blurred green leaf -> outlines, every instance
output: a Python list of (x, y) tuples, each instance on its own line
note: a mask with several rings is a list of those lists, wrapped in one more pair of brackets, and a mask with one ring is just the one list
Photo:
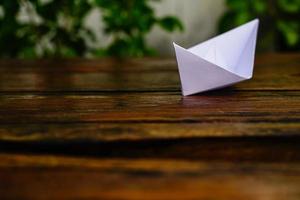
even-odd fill
[(276, 0), (272, 1), (258, 0), (249, 0), (245, 1), (233, 0), (226, 0), (227, 10), (224, 14), (219, 21), (219, 32), (224, 32), (232, 28), (247, 22), (255, 18), (259, 18), (260, 20), (258, 47), (259, 50), (270, 50), (272, 51), (277, 50), (281, 51), (290, 50), (300, 50), (299, 39), (300, 32), (299, 31), (300, 22), (299, 18), (300, 0)]
[(253, 18), (250, 12), (240, 12), (239, 14), (238, 12), (235, 18), (235, 22), (236, 26), (241, 25), (249, 21)]
[(289, 46), (295, 46), (299, 41), (299, 23), (290, 21), (287, 22), (280, 20), (277, 24), (279, 30), (281, 31), (285, 38)]
[(267, 8), (267, 5), (265, 0), (252, 0), (253, 7), (256, 13), (261, 14), (265, 12)]
[(177, 31), (175, 30), (183, 31), (184, 29), (183, 25), (182, 24), (177, 18), (173, 17), (165, 17), (163, 18), (158, 20), (159, 25), (164, 29), (170, 32)]
[(32, 47), (27, 47), (22, 50), (19, 54), (18, 57), (28, 59), (35, 58), (36, 56), (36, 50), (35, 46), (30, 46)]
[(233, 10), (244, 11), (248, 10), (248, 9), (250, 5), (250, 1), (248, 0), (241, 0), (243, 1), (237, 0), (227, 0), (227, 4), (229, 8)]
[(278, 0), (278, 6), (284, 11), (292, 13), (296, 13), (300, 11), (300, 0)]

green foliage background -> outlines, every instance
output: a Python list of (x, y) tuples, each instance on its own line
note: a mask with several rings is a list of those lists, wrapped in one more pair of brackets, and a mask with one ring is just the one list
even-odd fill
[[(150, 5), (150, 1), (158, 1), (156, 0), (54, 0), (0, 0), (0, 57), (38, 58), (39, 57), (71, 57), (91, 55), (92, 56), (142, 56), (155, 54), (155, 51), (148, 46), (145, 41), (145, 37), (155, 25), (160, 26), (164, 31), (172, 32), (178, 30), (183, 31), (183, 24), (176, 18), (172, 16), (161, 17), (157, 17)], [(102, 49), (89, 47), (87, 41), (92, 43), (96, 41), (95, 34), (90, 30), (84, 26), (84, 20), (92, 9), (100, 9), (102, 14), (101, 19), (105, 23), (104, 32), (113, 38), (112, 42), (105, 48)], [(26, 21), (20, 19), (23, 12), (27, 17)], [(99, 24), (94, 25), (99, 27)]]
[(259, 32), (258, 49), (261, 51), (300, 51), (300, 0), (226, 0), (228, 10), (221, 19), (219, 23), (219, 32), (223, 32), (228, 30), (234, 27), (242, 24), (254, 18), (259, 18), (261, 23)]
[[(149, 47), (145, 40), (146, 35), (151, 31), (154, 26), (158, 26), (167, 32), (183, 31), (183, 26), (179, 19), (173, 16), (158, 17), (151, 6), (152, 3), (159, 3), (159, 0), (0, 0), (0, 57), (9, 58), (30, 58), (51, 57), (118, 56), (122, 57), (127, 56), (131, 56), (136, 57), (150, 55), (155, 55), (155, 50)], [(300, 0), (226, 0), (228, 10), (220, 20), (219, 25), (219, 32), (223, 32), (242, 24), (254, 18), (259, 18), (261, 22), (260, 27), (258, 45), (258, 49), (262, 51), (300, 51)], [(93, 9), (98, 9), (102, 14), (98, 24), (93, 25), (100, 27), (100, 21), (104, 22), (103, 32), (112, 38), (111, 42), (104, 48), (91, 47), (92, 45), (87, 44), (97, 44), (95, 33), (84, 25), (84, 21)]]

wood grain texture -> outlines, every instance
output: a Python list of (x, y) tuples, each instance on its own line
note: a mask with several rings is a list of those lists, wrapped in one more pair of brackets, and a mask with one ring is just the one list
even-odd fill
[(181, 97), (177, 67), (174, 59), (164, 58), (150, 58), (123, 60), (110, 59), (88, 60), (79, 59), (67, 60), (42, 60), (36, 61), (0, 60), (0, 200), (75, 199), (81, 200), (100, 199), (212, 199), (229, 200), (233, 199), (254, 200), (258, 199), (279, 200), (283, 199), (296, 200), (300, 197), (300, 54), (269, 54), (258, 56), (256, 60), (254, 78), (231, 87), (188, 97)]
[(102, 123), (105, 122), (279, 122), (283, 121), (292, 122), (297, 122), (300, 118), (300, 93), (297, 91), (258, 91), (254, 92), (242, 91), (218, 91), (203, 95), (183, 97), (177, 92), (149, 93), (118, 93), (106, 94), (78, 95), (2, 95), (0, 102), (0, 123), (13, 123), (17, 121), (19, 123), (44, 123), (48, 122), (61, 123), (94, 122)]
[[(37, 91), (41, 92), (50, 91), (71, 91), (75, 92), (98, 91), (179, 91), (180, 86), (176, 63), (175, 59), (148, 58), (150, 59), (135, 59), (122, 61), (113, 59), (91, 60), (64, 60), (58, 61), (52, 60), (30, 61), (24, 61), (8, 60), (0, 61), (0, 91), (11, 92), (29, 91), (30, 92)], [(271, 54), (258, 56), (255, 66), (254, 77), (251, 81), (248, 81), (235, 85), (234, 90), (298, 90), (300, 86), (300, 74), (299, 70), (300, 54)]]
[(274, 122), (248, 123), (229, 123), (225, 122), (211, 123), (207, 122), (201, 123), (191, 123), (185, 122), (179, 123), (157, 122), (148, 123), (144, 122), (140, 123), (119, 123), (115, 122), (101, 123), (72, 123), (68, 124), (60, 123), (47, 123), (25, 124), (4, 124), (0, 125), (0, 138), (6, 141), (27, 142), (42, 141), (40, 142), (65, 140), (72, 141), (72, 140), (77, 141), (83, 140), (88, 141), (111, 141), (126, 140), (130, 141), (150, 139), (186, 138), (201, 137), (247, 137), (256, 136), (260, 137), (269, 136), (284, 136), (291, 137), (299, 135), (300, 124), (296, 122), (288, 122), (284, 121), (275, 123)]
[(32, 200), (41, 199), (125, 199), (218, 199), (222, 200), (239, 199), (253, 200), (260, 199), (266, 199), (279, 200), (284, 199), (295, 200), (299, 199), (300, 171), (300, 167), (299, 163), (241, 163), (237, 164), (228, 162), (196, 162), (172, 160), (142, 159), (138, 160), (116, 159), (101, 159), (85, 158), (42, 156), (38, 156), (14, 154), (1, 154), (0, 159), (5, 162), (0, 162), (0, 192), (2, 195), (2, 199), (28, 199)]

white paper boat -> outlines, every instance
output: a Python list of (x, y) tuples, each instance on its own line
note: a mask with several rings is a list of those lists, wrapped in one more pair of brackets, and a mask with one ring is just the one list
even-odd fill
[(182, 94), (185, 96), (206, 91), (224, 87), (252, 78), (255, 52), (257, 33), (259, 22), (258, 18), (245, 24), (220, 35), (206, 41), (188, 49), (183, 48), (173, 42), (175, 49), (179, 71), (182, 89)]

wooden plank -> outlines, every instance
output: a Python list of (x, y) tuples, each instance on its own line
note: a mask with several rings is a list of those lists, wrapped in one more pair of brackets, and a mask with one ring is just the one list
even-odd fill
[(138, 158), (170, 158), (200, 160), (227, 160), (250, 161), (257, 160), (266, 162), (283, 161), (300, 161), (299, 131), (300, 127), (299, 123), (182, 123), (178, 124), (144, 123), (133, 124), (113, 123), (96, 124), (92, 123), (84, 124), (44, 124), (0, 125), (0, 152), (22, 152), (47, 153), (94, 156), (109, 158), (113, 157)]
[(271, 54), (259, 56), (256, 61), (254, 79), (230, 88), (188, 97), (182, 97), (179, 91), (179, 82), (175, 59), (154, 58), (125, 60), (106, 59), (96, 60), (63, 60), (59, 61), (43, 60), (38, 61), (0, 60), (0, 199), (152, 199), (243, 199), (247, 200), (260, 199), (299, 199), (300, 171), (300, 131), (300, 54)]
[[(74, 60), (63, 60), (59, 61), (55, 60), (26, 61), (14, 60), (4, 60), (0, 61), (0, 91), (5, 92), (16, 92), (25, 91), (29, 92), (58, 91), (129, 91), (179, 91), (180, 86), (176, 63), (175, 59), (148, 58), (148, 59), (117, 60), (113, 59), (87, 60), (82, 59)], [(257, 57), (253, 79), (236, 85), (233, 90), (300, 90), (300, 54), (270, 54), (268, 55), (262, 55)]]
[(58, 94), (54, 95), (2, 95), (0, 99), (0, 124), (15, 123), (77, 123), (82, 122), (86, 123), (123, 122), (194, 122), (263, 122), (299, 122), (300, 118), (300, 91), (258, 91), (254, 92), (240, 91), (215, 91), (197, 96), (182, 97), (180, 93), (175, 92), (149, 93), (122, 93), (108, 94), (104, 93), (81, 95), (62, 95)]
[(41, 199), (58, 199), (62, 200), (69, 199), (163, 199), (218, 199), (222, 200), (237, 199), (253, 200), (260, 199), (280, 200), (284, 199), (295, 200), (299, 199), (300, 171), (299, 163), (258, 163), (248, 162), (244, 163), (224, 162), (196, 162), (177, 160), (169, 160), (145, 159), (137, 160), (115, 159), (102, 159), (47, 156), (37, 156), (17, 154), (0, 154), (0, 189), (1, 199), (28, 199), (32, 200)]
[(25, 124), (4, 124), (0, 125), (0, 141), (23, 142), (38, 142), (61, 141), (70, 142), (85, 141), (98, 142), (121, 141), (123, 140), (130, 141), (160, 139), (193, 138), (200, 138), (209, 137), (213, 138), (232, 137), (249, 137), (253, 136), (262, 137), (269, 137), (273, 136), (290, 137), (299, 135), (300, 125), (299, 123), (289, 123), (285, 122), (275, 123), (233, 123), (229, 122), (213, 123), (120, 123), (85, 123), (55, 124), (51, 123)]

